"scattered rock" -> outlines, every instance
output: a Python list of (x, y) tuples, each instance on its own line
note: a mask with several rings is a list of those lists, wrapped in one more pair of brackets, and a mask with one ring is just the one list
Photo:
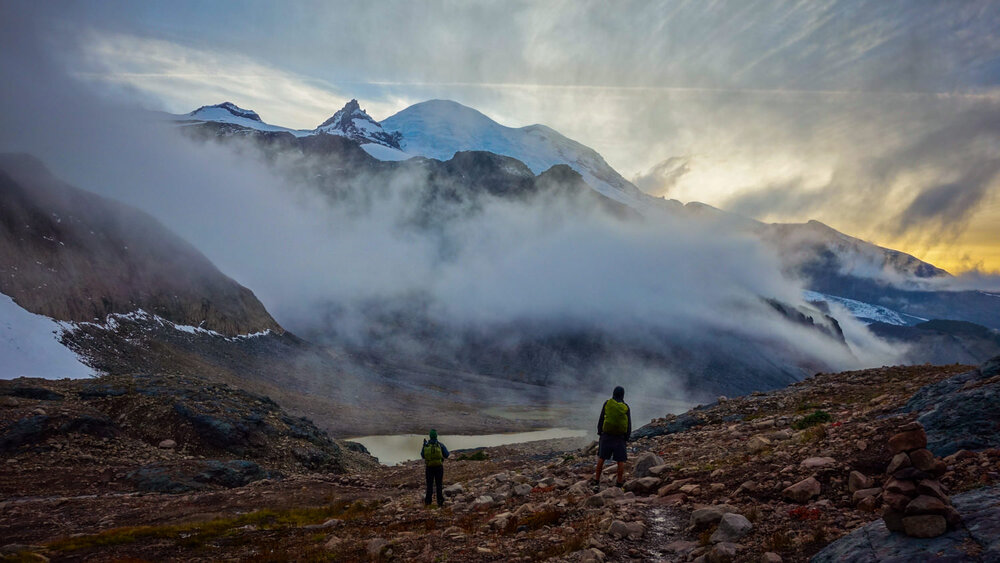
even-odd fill
[(645, 525), (640, 521), (627, 522), (620, 520), (613, 520), (607, 528), (607, 533), (615, 537), (632, 539), (633, 540), (639, 539), (645, 534)]
[(626, 491), (630, 491), (640, 494), (647, 494), (653, 491), (655, 491), (660, 484), (660, 479), (656, 477), (643, 477), (641, 478), (632, 480), (626, 483), (624, 487)]
[(922, 426), (915, 428), (904, 430), (891, 437), (888, 444), (891, 453), (896, 454), (903, 452), (926, 448), (927, 444), (927, 436)]
[(476, 498), (472, 503), (471, 508), (474, 510), (484, 510), (490, 508), (494, 505), (494, 500), (492, 496), (486, 495), (482, 495)]
[(525, 496), (531, 493), (532, 486), (525, 484), (519, 484), (512, 487), (511, 492), (514, 496)]
[(900, 452), (893, 457), (886, 469), (886, 473), (890, 475), (901, 469), (912, 466), (910, 458), (905, 452)]
[(873, 482), (872, 479), (857, 471), (850, 471), (848, 482), (848, 488), (849, 492), (854, 493), (859, 490), (870, 488)]
[(800, 463), (801, 467), (809, 469), (816, 469), (828, 467), (833, 465), (837, 462), (835, 459), (828, 457), (811, 457), (804, 460)]
[(818, 496), (821, 492), (821, 485), (815, 478), (809, 477), (784, 489), (782, 493), (783, 498), (792, 502), (801, 504), (806, 502), (812, 498)]
[(174, 449), (177, 445), (176, 441), (172, 439), (165, 439), (160, 441), (158, 445), (159, 449)]
[(715, 543), (736, 541), (751, 531), (753, 527), (752, 523), (742, 515), (731, 513), (727, 513), (722, 516), (717, 529), (710, 538), (710, 542)]
[(720, 521), (725, 513), (723, 507), (706, 507), (694, 510), (691, 514), (689, 522), (691, 527), (695, 529), (700, 529), (705, 528)]
[(705, 556), (706, 563), (729, 563), (736, 557), (739, 546), (736, 544), (729, 542), (720, 542), (713, 546)]
[(764, 436), (755, 436), (747, 441), (747, 449), (752, 453), (758, 453), (770, 447), (772, 442)]
[(664, 465), (663, 459), (654, 453), (650, 452), (644, 452), (637, 457), (634, 463), (634, 468), (633, 473), (636, 478), (648, 477), (652, 475), (650, 471), (651, 468)]

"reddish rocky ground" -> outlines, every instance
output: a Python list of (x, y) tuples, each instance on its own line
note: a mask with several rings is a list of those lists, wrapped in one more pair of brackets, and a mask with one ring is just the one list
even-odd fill
[[(967, 366), (914, 366), (819, 375), (785, 389), (738, 398), (653, 421), (631, 445), (627, 492), (611, 486), (611, 467), (597, 494), (588, 480), (593, 469), (593, 448), (572, 439), (486, 449), (481, 460), (448, 460), (445, 475), (449, 501), (443, 509), (422, 507), (422, 466), (413, 462), (394, 467), (354, 468), (346, 475), (312, 471), (279, 455), (283, 475), (231, 488), (217, 483), (175, 494), (136, 491), (117, 466), (129, 460), (119, 444), (110, 456), (105, 450), (118, 439), (70, 433), (8, 454), (0, 471), (0, 551), (10, 560), (98, 561), (131, 560), (213, 561), (222, 560), (279, 561), (602, 561), (763, 561), (805, 561), (824, 546), (861, 525), (880, 518), (879, 500), (857, 499), (851, 489), (879, 487), (891, 456), (885, 442), (897, 427), (915, 417), (894, 414), (919, 387), (973, 369)], [(950, 455), (942, 482), (954, 493), (1000, 482), (1000, 450)], [(0, 415), (9, 419), (26, 409), (47, 408), (45, 400), (19, 398), (17, 407), (0, 407)], [(803, 487), (797, 500), (785, 489), (812, 478), (819, 492)], [(173, 453), (135, 446), (149, 456), (170, 458)]]

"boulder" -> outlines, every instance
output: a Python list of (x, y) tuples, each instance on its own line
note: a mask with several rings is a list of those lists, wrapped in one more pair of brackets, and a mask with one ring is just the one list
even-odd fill
[(916, 486), (914, 482), (909, 480), (902, 480), (893, 478), (885, 486), (885, 490), (892, 493), (908, 496), (915, 496), (916, 490)]
[(656, 477), (643, 477), (641, 478), (632, 480), (626, 483), (624, 487), (626, 491), (630, 491), (640, 494), (647, 494), (653, 491), (655, 491), (660, 484), (660, 479)]
[(687, 495), (697, 496), (701, 490), (700, 485), (690, 483), (684, 485), (680, 487), (679, 492), (683, 493)]
[(804, 460), (800, 463), (801, 467), (809, 469), (819, 469), (829, 467), (836, 463), (835, 459), (828, 457), (811, 457)]
[(913, 466), (920, 471), (932, 472), (935, 466), (935, 455), (927, 449), (919, 449), (910, 453), (909, 456)]
[(609, 525), (606, 531), (607, 534), (620, 538), (627, 537), (630, 530), (627, 523), (621, 520), (613, 520)]
[(465, 492), (464, 488), (460, 483), (456, 483), (447, 487), (443, 488), (443, 494), (447, 496), (452, 497), (456, 496)]
[(519, 484), (512, 487), (511, 492), (514, 496), (525, 496), (531, 493), (532, 487), (526, 484)]
[(645, 525), (641, 522), (637, 521), (627, 523), (627, 532), (626, 536), (630, 539), (636, 540), (642, 538), (645, 533), (646, 529)]
[(735, 542), (744, 536), (752, 530), (753, 525), (748, 519), (741, 515), (733, 513), (728, 513), (723, 515), (716, 530), (710, 537), (710, 542), (714, 543), (727, 542)]
[(926, 448), (927, 446), (927, 435), (923, 427), (921, 426), (915, 428), (907, 424), (904, 428), (910, 428), (896, 434), (889, 439), (888, 445), (891, 453), (896, 454)]
[(474, 510), (479, 510), (491, 508), (494, 504), (494, 500), (492, 496), (486, 495), (482, 495), (474, 499), (472, 503), (471, 508)]
[(648, 472), (651, 476), (662, 477), (671, 470), (671, 466), (666, 464), (661, 464), (649, 468)]
[(920, 495), (908, 503), (905, 510), (906, 515), (923, 515), (928, 514), (943, 515), (947, 512), (948, 506), (941, 500), (934, 496)]
[(916, 488), (918, 495), (927, 495), (936, 497), (946, 502), (949, 500), (947, 489), (939, 481), (926, 479), (918, 482)]
[(583, 505), (589, 507), (601, 507), (605, 505), (605, 498), (599, 494), (595, 494), (587, 498)]
[(758, 453), (770, 447), (772, 442), (767, 438), (763, 436), (755, 436), (746, 442), (746, 448), (752, 453)]
[(598, 494), (606, 499), (614, 499), (623, 497), (625, 493), (623, 490), (617, 487), (610, 487), (603, 490)]
[(760, 559), (760, 563), (782, 563), (782, 559), (780, 555), (774, 552), (765, 552)]
[(908, 496), (896, 493), (885, 491), (882, 498), (885, 505), (893, 510), (900, 512), (904, 511), (906, 506), (911, 500)]
[(652, 475), (650, 469), (654, 467), (664, 465), (663, 459), (654, 453), (650, 452), (644, 452), (637, 457), (634, 463), (633, 475), (637, 478), (648, 477)]
[(783, 498), (792, 502), (801, 504), (806, 502), (812, 498), (818, 496), (821, 491), (821, 485), (815, 478), (809, 477), (784, 489), (782, 493)]
[(710, 506), (694, 510), (691, 514), (689, 522), (692, 527), (696, 529), (700, 529), (705, 528), (720, 521), (725, 513), (721, 507)]
[(856, 504), (856, 509), (867, 512), (875, 512), (877, 505), (877, 499), (876, 495), (871, 497), (860, 499)]
[(157, 448), (164, 449), (174, 449), (177, 445), (175, 440), (171, 439), (165, 439), (160, 441)]
[(862, 473), (858, 471), (851, 471), (849, 475), (848, 486), (849, 492), (853, 493), (861, 489), (872, 488), (873, 480)]
[(852, 496), (852, 502), (856, 504), (865, 499), (875, 497), (882, 493), (882, 489), (879, 487), (874, 487), (876, 488), (861, 489), (855, 492)]
[(677, 492), (683, 486), (691, 482), (693, 479), (688, 478), (682, 479), (675, 480), (659, 489), (657, 494), (660, 496), (664, 496), (673, 493)]
[(720, 542), (712, 547), (705, 556), (706, 563), (729, 563), (735, 559), (739, 547), (737, 544), (729, 542)]
[(912, 465), (910, 458), (906, 453), (901, 452), (895, 455), (887, 466), (886, 473), (890, 475), (901, 469)]

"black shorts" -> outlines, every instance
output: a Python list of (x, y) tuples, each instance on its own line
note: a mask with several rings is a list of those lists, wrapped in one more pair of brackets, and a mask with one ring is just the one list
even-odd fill
[(598, 454), (599, 458), (604, 460), (611, 459), (617, 462), (623, 462), (627, 461), (626, 443), (625, 437), (621, 435), (602, 434), (599, 439)]

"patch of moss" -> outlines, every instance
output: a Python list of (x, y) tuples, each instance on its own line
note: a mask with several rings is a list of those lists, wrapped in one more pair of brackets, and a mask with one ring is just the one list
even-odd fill
[(821, 410), (817, 410), (797, 421), (792, 424), (792, 427), (797, 430), (801, 430), (820, 424), (826, 423), (832, 421), (832, 416), (826, 412)]
[(298, 508), (283, 510), (264, 509), (235, 517), (217, 519), (204, 522), (159, 526), (141, 526), (117, 528), (90, 535), (67, 538), (52, 542), (48, 546), (50, 550), (61, 552), (134, 543), (145, 539), (162, 539), (173, 540), (186, 547), (198, 547), (218, 538), (237, 533), (237, 529), (248, 525), (267, 530), (294, 528), (306, 525), (321, 523), (331, 518), (350, 520), (370, 515), (376, 507), (359, 501), (351, 503), (341, 501), (327, 506)]
[(459, 460), (484, 461), (488, 459), (487, 453), (483, 450), (479, 450), (471, 454), (460, 454), (456, 460)]

